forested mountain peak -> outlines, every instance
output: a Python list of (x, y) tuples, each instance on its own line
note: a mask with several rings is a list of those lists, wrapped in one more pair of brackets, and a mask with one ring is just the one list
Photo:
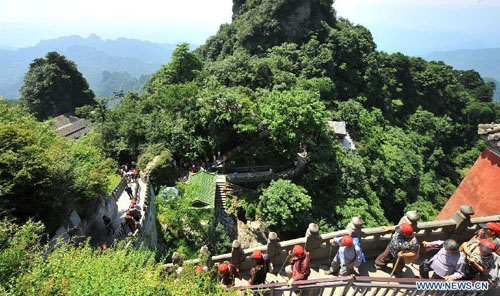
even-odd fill
[[(190, 52), (187, 45), (181, 45), (173, 54), (172, 62), (152, 76), (142, 101), (144, 109), (127, 113), (143, 113), (142, 123), (151, 111), (151, 126), (171, 125), (171, 131), (152, 131), (139, 140), (133, 139), (130, 151), (119, 150), (118, 146), (109, 149), (116, 153), (135, 155), (152, 143), (163, 144), (163, 139), (168, 139), (166, 146), (175, 158), (186, 160), (213, 155), (213, 151), (229, 149), (239, 142), (254, 138), (262, 128), (271, 133), (271, 141), (251, 155), (264, 155), (263, 164), (292, 159), (301, 146), (307, 145), (309, 161), (303, 175), (293, 181), (305, 187), (312, 200), (312, 211), (330, 227), (342, 227), (356, 214), (372, 225), (380, 225), (408, 210), (424, 208), (426, 212), (420, 214), (427, 220), (432, 220), (451, 194), (484, 145), (474, 133), (478, 123), (495, 121), (498, 116), (498, 107), (491, 100), (495, 84), (485, 82), (477, 72), (457, 70), (441, 62), (431, 62), (399, 53), (391, 54), (378, 51), (370, 31), (364, 27), (335, 16), (331, 1), (261, 0), (233, 1), (233, 22), (221, 26), (220, 30), (195, 52)], [(345, 121), (349, 132), (359, 148), (355, 154), (347, 154), (338, 147), (325, 129), (327, 120)], [(109, 141), (115, 138), (120, 122), (110, 122)], [(181, 125), (185, 144), (173, 131)], [(117, 111), (126, 113), (127, 105), (122, 105)], [(163, 108), (175, 113), (162, 115)], [(136, 105), (135, 101), (125, 99), (124, 103)], [(211, 116), (193, 119), (201, 113)], [(194, 109), (198, 115), (188, 116)], [(183, 104), (172, 103), (181, 99)], [(129, 139), (124, 133), (120, 138)]]
[(332, 0), (233, 0), (233, 22), (229, 25), (223, 25), (217, 35), (208, 40), (205, 49), (205, 55), (211, 58), (216, 58), (219, 53), (231, 53), (234, 46), (241, 45), (253, 54), (259, 54), (271, 47), (286, 42), (302, 43), (308, 40), (310, 36), (326, 34), (328, 27), (334, 27), (336, 18)]

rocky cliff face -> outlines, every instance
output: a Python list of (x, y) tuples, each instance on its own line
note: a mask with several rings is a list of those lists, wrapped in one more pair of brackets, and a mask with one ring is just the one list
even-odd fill
[(252, 54), (264, 53), (268, 48), (287, 42), (301, 43), (307, 41), (308, 36), (312, 33), (316, 35), (325, 30), (325, 24), (333, 29), (336, 25), (335, 12), (333, 8), (333, 0), (233, 0), (233, 21), (230, 25), (222, 26), (218, 34), (209, 39), (206, 45), (201, 48), (202, 55), (215, 60), (221, 54), (225, 56), (232, 54), (235, 48), (242, 45)]
[(312, 1), (299, 1), (295, 7), (288, 13), (283, 15), (280, 19), (281, 28), (286, 36), (290, 36), (292, 38), (299, 38), (303, 37), (304, 33), (304, 28), (309, 28), (311, 24), (312, 14)]
[(244, 5), (247, 0), (233, 0), (233, 5), (232, 10), (233, 16), (232, 14), (233, 21), (238, 14), (239, 16), (241, 9), (242, 11), (242, 6)]

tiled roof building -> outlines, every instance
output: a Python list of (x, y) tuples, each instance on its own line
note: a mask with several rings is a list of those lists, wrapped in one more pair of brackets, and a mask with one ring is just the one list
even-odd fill
[(487, 147), (479, 157), (447, 203), (435, 220), (441, 220), (448, 219), (459, 209), (461, 205), (471, 205), (474, 209), (476, 217), (500, 214), (500, 124), (483, 124), (478, 127), (478, 134), (485, 140)]
[(59, 135), (70, 138), (77, 139), (88, 133), (91, 129), (90, 125), (91, 121), (87, 119), (83, 119), (72, 115), (67, 114), (63, 114), (54, 118), (56, 125), (56, 129)]

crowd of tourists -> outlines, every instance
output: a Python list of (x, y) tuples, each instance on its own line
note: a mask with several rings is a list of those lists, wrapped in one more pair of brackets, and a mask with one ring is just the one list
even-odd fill
[(215, 152), (211, 158), (207, 156), (196, 160), (188, 161), (181, 160), (177, 161), (176, 159), (172, 160), (172, 165), (180, 170), (180, 174), (177, 181), (186, 181), (189, 173), (195, 173), (209, 171), (215, 166), (217, 166), (220, 162), (224, 162), (228, 159), (228, 155), (222, 154), (218, 150), (216, 154)]
[[(117, 170), (117, 174), (123, 177), (127, 178), (124, 190), (130, 198), (131, 202), (128, 208), (125, 212), (122, 225), (123, 225), (126, 232), (130, 232), (134, 233), (138, 228), (139, 222), (142, 216), (142, 207), (138, 204), (139, 198), (139, 193), (135, 196), (131, 185), (134, 183), (139, 187), (138, 180), (140, 177), (140, 171), (135, 161), (133, 161), (129, 164), (124, 164)], [(113, 225), (111, 218), (103, 214), (102, 219), (108, 234), (109, 235), (114, 235), (116, 231)]]
[(127, 183), (134, 182), (139, 178), (140, 178), (140, 170), (137, 165), (136, 161), (132, 161), (130, 165), (128, 164), (122, 164), (116, 173), (122, 177), (127, 177)]
[[(419, 245), (412, 225), (408, 223), (403, 223), (399, 226), (386, 229), (394, 232), (389, 243), (384, 250), (376, 259), (372, 271), (388, 268), (388, 264), (392, 265), (390, 276), (402, 277), (405, 266), (416, 261), (422, 255), (419, 266), (420, 274), (418, 278), (426, 279), (430, 278), (448, 281), (467, 280), (479, 280), (490, 281), (490, 285), (498, 280), (498, 257), (500, 253), (500, 223), (489, 222), (484, 224), (480, 224), (481, 229), (468, 241), (460, 245), (454, 239), (448, 239), (444, 241), (423, 242)], [(325, 275), (347, 276), (359, 274), (356, 269), (366, 262), (360, 239), (349, 235), (331, 239), (331, 245), (339, 247)], [(285, 273), (288, 278), (288, 285), (292, 285), (296, 281), (307, 280), (311, 274), (310, 263), (310, 253), (301, 245), (295, 245), (285, 261), (286, 266)], [(257, 249), (252, 255), (254, 266), (250, 271), (249, 285), (255, 285), (264, 284), (268, 273), (274, 271), (281, 275), (283, 265), (279, 271), (274, 269), (269, 256)], [(226, 287), (234, 286), (236, 277), (241, 279), (241, 273), (237, 266), (231, 262), (225, 261), (217, 265), (220, 278), (220, 283)], [(207, 266), (197, 266), (195, 272), (208, 272)]]
[(429, 278), (429, 272), (432, 271), (431, 279), (440, 279), (448, 281), (463, 280), (496, 280), (498, 277), (498, 268), (495, 262), (496, 258), (500, 253), (500, 224), (492, 222), (480, 224), (481, 229), (477, 231), (474, 237), (460, 246), (455, 240), (449, 239), (444, 241), (424, 242), (420, 245), (415, 237), (415, 233), (411, 224), (405, 223), (396, 228), (390, 242), (382, 254), (379, 255), (375, 261), (375, 269), (381, 269), (393, 262), (392, 273), (397, 277), (401, 277), (403, 269), (407, 263), (415, 263), (421, 253), (431, 258), (422, 260), (419, 267), (420, 277), (425, 279)]

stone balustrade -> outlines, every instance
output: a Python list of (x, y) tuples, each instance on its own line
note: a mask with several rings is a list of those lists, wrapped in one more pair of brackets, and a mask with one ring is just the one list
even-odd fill
[(114, 199), (114, 200), (118, 200), (123, 192), (127, 184), (127, 179), (124, 175), (116, 187), (112, 190), (111, 195)]
[(266, 181), (270, 180), (285, 179), (290, 179), (302, 173), (305, 168), (307, 161), (307, 153), (303, 152), (304, 153), (298, 153), (295, 161), (292, 167), (277, 172), (268, 170), (264, 171), (251, 172), (232, 174), (227, 175), (227, 181), (233, 183), (239, 184), (240, 183), (252, 183)]
[[(234, 240), (231, 253), (212, 256), (210, 262), (215, 263), (229, 261), (239, 267), (242, 271), (249, 270), (254, 264), (252, 257), (253, 251), (258, 250), (268, 253), (275, 266), (281, 266), (288, 256), (294, 245), (299, 244), (303, 245), (311, 253), (311, 260), (319, 260), (332, 258), (336, 251), (336, 247), (331, 247), (330, 240), (347, 234), (361, 238), (363, 250), (367, 259), (372, 259), (385, 249), (391, 238), (393, 227), (362, 228), (363, 220), (358, 217), (354, 217), (345, 230), (323, 234), (319, 234), (320, 230), (317, 224), (311, 223), (306, 230), (304, 237), (280, 242), (276, 233), (271, 232), (268, 237), (267, 245), (243, 250), (239, 241)], [(417, 212), (413, 211), (408, 212), (400, 221), (398, 225), (404, 222), (413, 224), (419, 242), (426, 241), (443, 240), (452, 238), (460, 242), (470, 239), (478, 227), (479, 223), (500, 221), (500, 215), (470, 219), (474, 212), (471, 206), (463, 206), (450, 219), (446, 220), (426, 222), (419, 222), (419, 216)], [(196, 265), (200, 261), (196, 259), (188, 262)], [(172, 264), (166, 264), (165, 268), (171, 268)]]
[(143, 214), (138, 224), (138, 227), (133, 236), (137, 238), (135, 242), (136, 247), (142, 243), (150, 249), (154, 249), (156, 245), (157, 240), (156, 223), (156, 213), (154, 204), (155, 200), (155, 196), (153, 188), (151, 184), (149, 174), (144, 176), (145, 189), (144, 187), (139, 190), (145, 190), (144, 195), (143, 210)]

